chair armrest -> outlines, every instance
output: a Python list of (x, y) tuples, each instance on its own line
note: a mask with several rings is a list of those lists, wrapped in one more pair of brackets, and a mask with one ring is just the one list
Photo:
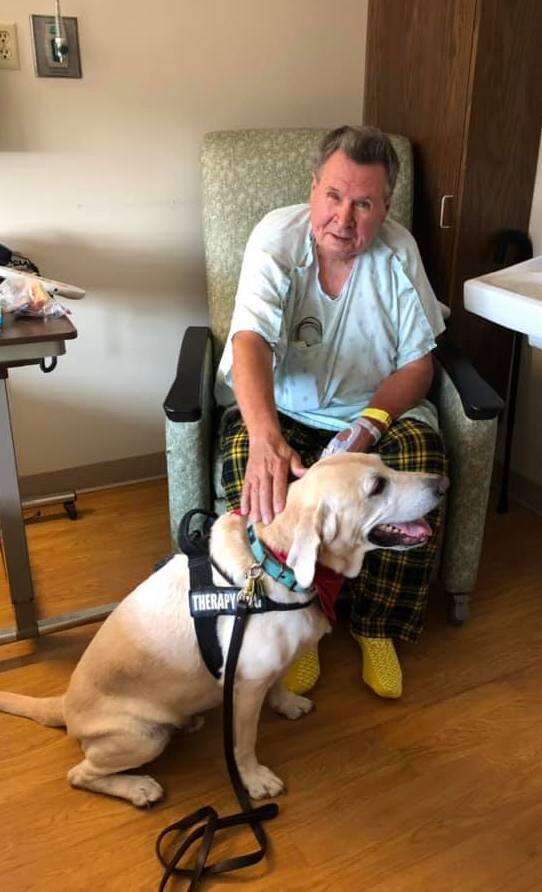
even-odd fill
[(437, 346), (433, 352), (433, 356), (444, 368), (455, 387), (459, 396), (466, 416), (472, 420), (488, 420), (497, 417), (504, 408), (504, 402), (498, 394), (481, 377), (464, 354), (446, 338), (438, 342)]
[(183, 338), (178, 363), (176, 377), (163, 404), (166, 415), (173, 422), (199, 421), (202, 417), (205, 376), (205, 361), (206, 351), (212, 334), (208, 327), (200, 326), (189, 326)]

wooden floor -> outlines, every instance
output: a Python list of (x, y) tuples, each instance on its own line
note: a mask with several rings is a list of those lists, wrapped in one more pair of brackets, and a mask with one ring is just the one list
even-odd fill
[[(289, 792), (280, 799), (280, 815), (269, 827), (273, 853), (266, 865), (205, 886), (210, 889), (291, 890), (370, 892), (466, 892), (529, 891), (542, 888), (542, 519), (514, 505), (508, 516), (490, 516), (479, 584), (470, 623), (460, 630), (444, 624), (439, 598), (435, 595), (422, 645), (400, 650), (407, 684), (399, 702), (380, 701), (360, 684), (360, 659), (343, 623), (322, 646), (323, 676), (314, 693), (317, 710), (295, 724), (264, 711), (260, 734), (259, 757), (287, 781)], [(55, 890), (156, 890), (162, 873), (154, 854), (154, 839), (164, 826), (207, 802), (226, 813), (235, 807), (222, 760), (219, 713), (214, 713), (198, 734), (177, 738), (150, 771), (167, 788), (167, 800), (143, 813), (123, 802), (68, 787), (65, 772), (80, 759), (77, 743), (60, 732), (9, 716), (0, 716), (1, 868), (0, 888), (5, 892)], [(79, 496), (80, 519), (74, 522), (59, 516), (27, 526), (32, 565), (42, 616), (120, 599), (169, 550), (165, 485), (157, 482)], [(90, 626), (0, 648), (0, 688), (39, 695), (62, 693), (77, 659), (97, 627)], [(1, 625), (10, 624), (4, 578), (0, 580)]]

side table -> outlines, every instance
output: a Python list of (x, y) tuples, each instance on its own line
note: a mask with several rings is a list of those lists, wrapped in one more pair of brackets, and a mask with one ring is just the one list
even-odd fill
[(39, 365), (44, 372), (51, 372), (56, 366), (58, 357), (66, 353), (66, 342), (77, 337), (77, 330), (67, 316), (56, 318), (43, 318), (17, 317), (9, 313), (3, 315), (3, 325), (0, 331), (0, 522), (10, 594), (17, 628), (0, 630), (0, 645), (24, 638), (34, 638), (41, 634), (104, 619), (115, 605), (110, 605), (40, 621), (37, 616), (20, 495), (16, 455), (10, 416), (7, 382), (9, 370), (28, 365)]

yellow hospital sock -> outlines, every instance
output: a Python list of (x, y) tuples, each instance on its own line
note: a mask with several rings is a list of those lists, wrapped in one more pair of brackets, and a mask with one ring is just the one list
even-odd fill
[(320, 668), (318, 652), (316, 647), (301, 655), (290, 667), (283, 679), (283, 683), (286, 688), (293, 693), (301, 695), (306, 693), (312, 689), (319, 677), (320, 673)]
[(402, 693), (402, 672), (393, 642), (390, 638), (371, 638), (351, 633), (360, 646), (363, 654), (363, 680), (379, 697), (399, 699)]

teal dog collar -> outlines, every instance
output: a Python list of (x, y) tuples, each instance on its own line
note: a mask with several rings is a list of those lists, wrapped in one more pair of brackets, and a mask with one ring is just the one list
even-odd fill
[(276, 581), (284, 585), (291, 591), (309, 595), (310, 591), (300, 586), (297, 582), (294, 572), (275, 556), (270, 554), (256, 534), (252, 523), (247, 524), (247, 533), (251, 549), (256, 561), (261, 565), (265, 572), (271, 576)]

